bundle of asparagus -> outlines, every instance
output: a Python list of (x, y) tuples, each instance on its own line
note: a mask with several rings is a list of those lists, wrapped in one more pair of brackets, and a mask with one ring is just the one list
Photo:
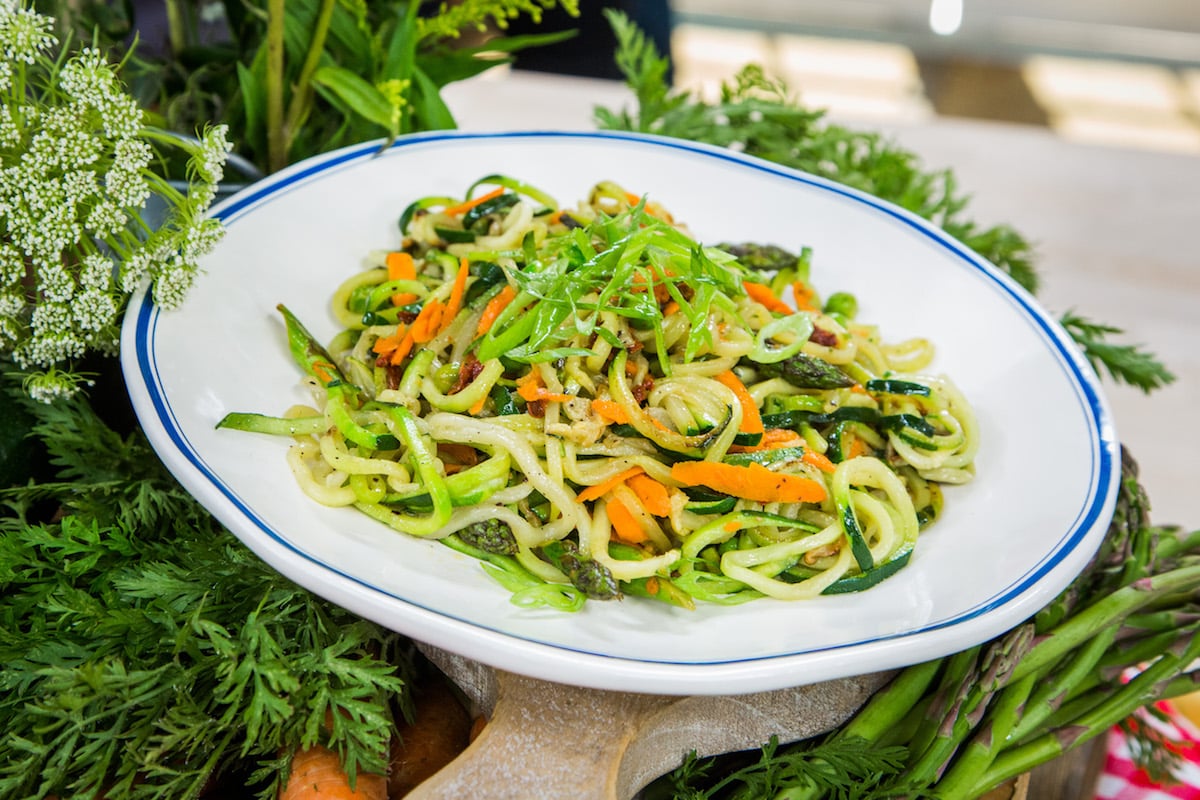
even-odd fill
[[(730, 771), (719, 761), (689, 761), (657, 785), (647, 797), (708, 798), (774, 797), (778, 800), (817, 800), (824, 798), (934, 797), (955, 800), (974, 798), (1120, 724), (1148, 704), (1194, 691), (1200, 686), (1200, 672), (1191, 666), (1200, 656), (1200, 534), (1150, 524), (1147, 494), (1139, 483), (1135, 461), (1123, 451), (1121, 492), (1108, 534), (1091, 563), (1063, 593), (1030, 620), (995, 639), (959, 653), (904, 669), (851, 719), (825, 737), (784, 748), (766, 747), (757, 762)], [(1157, 760), (1158, 773), (1168, 775), (1171, 750), (1143, 739), (1141, 752), (1147, 762)], [(1138, 728), (1136, 736), (1153, 736), (1150, 728)]]

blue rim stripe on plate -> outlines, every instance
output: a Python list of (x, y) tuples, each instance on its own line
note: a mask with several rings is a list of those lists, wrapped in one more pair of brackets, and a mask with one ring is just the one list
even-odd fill
[(181, 455), (239, 511), (272, 541), (321, 568), (374, 593), (446, 618), (520, 641), (612, 660), (686, 666), (714, 666), (775, 660), (819, 652), (828, 652), (910, 637), (953, 626), (981, 616), (1018, 599), (1072, 553), (1109, 510), (1118, 486), (1119, 447), (1093, 372), (1068, 335), (1037, 308), (1032, 297), (1004, 273), (924, 219), (870, 195), (818, 177), (710, 146), (649, 135), (608, 132), (563, 132), (523, 131), (508, 133), (438, 132), (406, 136), (384, 150), (377, 142), (345, 148), (315, 162), (306, 162), (268, 178), (260, 188), (253, 187), (221, 203), (213, 213), (229, 225), (258, 205), (296, 189), (320, 175), (368, 158), (383, 157), (402, 148), (459, 140), (593, 139), (674, 149), (738, 165), (812, 187), (872, 208), (927, 238), (974, 269), (974, 273), (1000, 291), (1007, 302), (1018, 307), (1025, 322), (1034, 326), (1064, 369), (1089, 425), (1088, 431), (1092, 468), (1086, 495), (1074, 522), (1045, 557), (1001, 593), (957, 614), (899, 633), (878, 635), (832, 646), (736, 659), (701, 660), (635, 659), (519, 636), (422, 605), (358, 578), (318, 559), (293, 544), (261, 518), (205, 463), (177, 422), (159, 378), (155, 356), (155, 342), (159, 311), (147, 290), (136, 309), (135, 352), (139, 373), (164, 432)]

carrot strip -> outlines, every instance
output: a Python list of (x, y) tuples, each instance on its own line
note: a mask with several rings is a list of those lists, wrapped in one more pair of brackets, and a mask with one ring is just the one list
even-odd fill
[(637, 520), (629, 509), (619, 500), (611, 497), (607, 502), (606, 507), (610, 522), (618, 539), (630, 544), (638, 544), (646, 541), (648, 537)]
[(797, 280), (791, 284), (794, 299), (799, 310), (812, 311), (818, 310), (814, 304), (815, 292), (808, 284), (801, 280)]
[(474, 416), (479, 415), (482, 411), (488, 398), (488, 395), (484, 394), (468, 409), (468, 413)]
[(643, 473), (631, 477), (626, 482), (630, 489), (635, 493), (647, 512), (656, 517), (664, 517), (669, 515), (671, 511), (671, 505), (668, 490), (663, 484)]
[(591, 401), (592, 408), (598, 415), (612, 423), (619, 424), (627, 424), (629, 421), (628, 416), (620, 404), (614, 401), (597, 398)]
[(497, 187), (497, 188), (483, 195), (443, 209), (443, 213), (449, 216), (457, 216), (483, 203), (500, 196), (504, 191), (503, 187)]
[(851, 442), (849, 451), (846, 457), (848, 459), (868, 454), (870, 449), (866, 442), (855, 436)]
[(407, 330), (407, 326), (400, 324), (392, 335), (381, 337), (374, 342), (372, 346), (372, 351), (381, 356), (389, 355), (399, 347)]
[(774, 294), (768, 286), (751, 281), (744, 281), (743, 286), (748, 296), (753, 300), (761, 304), (771, 311), (791, 314), (794, 310)]
[(469, 274), (469, 262), (466, 257), (462, 257), (460, 263), (451, 292), (449, 299), (445, 307), (440, 327), (444, 328), (450, 324), (457, 315), (461, 309), (467, 281)]
[[(416, 275), (415, 263), (410, 253), (400, 251), (387, 253), (386, 264), (388, 280), (416, 280)], [(391, 296), (391, 301), (394, 306), (400, 306), (415, 302), (418, 298), (416, 294), (410, 293), (398, 293)]]
[(817, 451), (807, 448), (801, 458), (803, 462), (815, 467), (824, 472), (830, 473), (834, 472), (836, 468), (832, 461), (825, 455)]
[(671, 477), (682, 484), (690, 486), (703, 485), (725, 494), (758, 502), (821, 502), (827, 495), (824, 483), (803, 476), (772, 471), (756, 463), (744, 466), (714, 462), (692, 461), (681, 461), (671, 467)]
[(756, 452), (794, 446), (803, 442), (803, 438), (793, 431), (786, 429), (769, 429), (764, 432), (761, 440), (757, 445), (747, 446), (731, 445), (730, 452)]
[(635, 466), (619, 473), (597, 484), (592, 485), (584, 489), (577, 495), (576, 499), (581, 502), (596, 500), (612, 491), (615, 487), (635, 476), (644, 472), (643, 467)]
[(392, 352), (389, 358), (389, 363), (394, 366), (401, 364), (411, 351), (415, 344), (412, 327), (409, 327), (396, 349)]
[(492, 297), (485, 306), (477, 326), (476, 335), (480, 336), (488, 332), (502, 311), (515, 299), (517, 292), (513, 286), (506, 284), (499, 293)]
[(716, 380), (733, 391), (742, 409), (742, 421), (738, 431), (743, 433), (754, 434), (761, 434), (764, 430), (760, 412), (751, 394), (739, 378), (730, 369), (715, 376)]
[(541, 385), (540, 374), (537, 370), (533, 370), (517, 381), (517, 394), (528, 402), (542, 401), (551, 402), (567, 402), (576, 398), (569, 394), (551, 392)]
[(680, 306), (678, 302), (672, 300), (663, 307), (662, 312), (664, 317), (670, 316), (676, 313), (680, 310)]
[(429, 300), (422, 308), (418, 316), (413, 322), (410, 330), (413, 340), (417, 343), (424, 343), (432, 339), (436, 334), (442, 320), (445, 307), (439, 300)]

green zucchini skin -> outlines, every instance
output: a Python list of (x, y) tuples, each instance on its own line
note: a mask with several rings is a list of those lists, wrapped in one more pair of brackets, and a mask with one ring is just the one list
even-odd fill
[(864, 386), (868, 392), (875, 393), (905, 395), (928, 396), (932, 393), (930, 387), (916, 382), (885, 378), (868, 380)]
[(909, 563), (914, 547), (906, 544), (885, 561), (862, 573), (841, 578), (823, 590), (822, 594), (829, 595), (858, 592), (874, 587), (887, 578), (897, 573)]
[(285, 436), (310, 435), (321, 433), (328, 429), (329, 425), (323, 414), (306, 417), (290, 418), (278, 417), (254, 413), (232, 412), (227, 414), (217, 423), (216, 428)]

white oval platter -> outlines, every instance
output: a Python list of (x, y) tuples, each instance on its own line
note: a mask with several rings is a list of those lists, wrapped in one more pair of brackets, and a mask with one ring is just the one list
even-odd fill
[[(135, 408), (154, 448), (183, 486), (267, 563), (294, 581), (355, 613), (412, 637), (508, 671), (586, 687), (667, 694), (732, 694), (773, 689), (889, 669), (945, 655), (994, 637), (1032, 615), (1065, 587), (1089, 561), (1111, 520), (1119, 478), (1119, 444), (1097, 379), (1066, 333), (1023, 289), (940, 230), (905, 211), (843, 186), (735, 153), (676, 140), (626, 134), (549, 132), (477, 134), (442, 132), (405, 137), (384, 150), (376, 143), (352, 147), (294, 165), (224, 201), (216, 210), (228, 229), (181, 309), (161, 311), (144, 290), (132, 299), (122, 330), (122, 365)], [(755, 241), (814, 248), (813, 281), (822, 294), (843, 290), (857, 294), (860, 320), (878, 324), (887, 341), (925, 335), (939, 348), (933, 371), (950, 375), (974, 406), (983, 432), (975, 482), (947, 489), (944, 515), (922, 538), (910, 566), (870, 591), (793, 604), (764, 599), (733, 607), (703, 605), (691, 612), (640, 599), (592, 603), (576, 614), (518, 608), (473, 560), (437, 543), (399, 535), (353, 510), (319, 507), (299, 492), (284, 461), (287, 442), (213, 427), (229, 411), (277, 414), (303, 398), (275, 306), (284, 302), (323, 341), (337, 332), (327, 302), (337, 283), (360, 268), (367, 251), (398, 246), (397, 217), (410, 201), (427, 194), (460, 195), (478, 178), (495, 172), (515, 176), (572, 204), (605, 178), (662, 203), (702, 241)]]

